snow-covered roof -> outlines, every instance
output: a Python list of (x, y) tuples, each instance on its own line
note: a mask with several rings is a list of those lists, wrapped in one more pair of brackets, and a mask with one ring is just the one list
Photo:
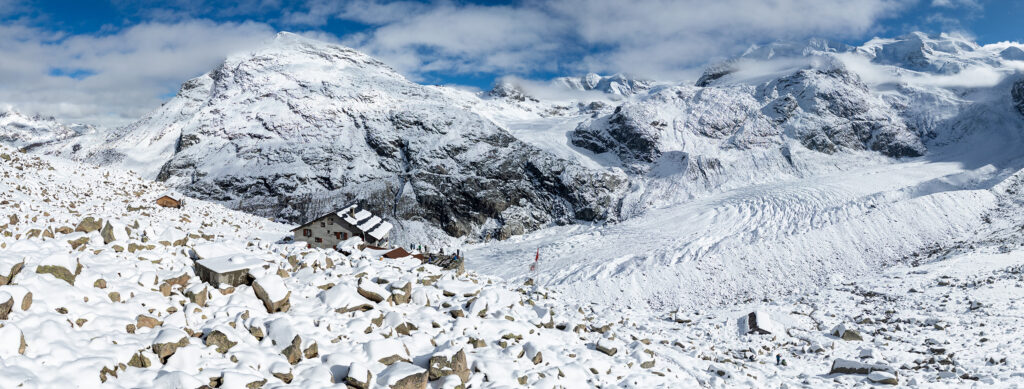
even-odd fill
[(390, 223), (385, 221), (379, 224), (378, 226), (368, 233), (370, 236), (377, 240), (379, 240), (386, 236), (391, 230), (394, 226)]
[[(335, 212), (335, 215), (354, 227), (360, 232), (365, 233), (377, 240), (381, 240), (390, 232), (393, 227), (391, 223), (385, 221), (380, 217), (375, 215), (369, 211), (361, 208), (354, 204)], [(323, 218), (325, 216), (320, 216), (291, 230), (294, 231)]]
[(159, 194), (156, 199), (167, 197), (177, 200), (182, 200), (185, 196), (176, 191), (172, 190), (168, 190)]
[(383, 220), (377, 216), (372, 216), (362, 221), (360, 224), (356, 226), (359, 230), (363, 232), (367, 232), (371, 229), (379, 224)]

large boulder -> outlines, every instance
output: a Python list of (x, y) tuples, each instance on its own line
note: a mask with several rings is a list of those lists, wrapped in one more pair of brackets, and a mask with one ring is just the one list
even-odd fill
[(290, 307), (289, 299), (291, 293), (285, 285), (282, 278), (275, 274), (270, 274), (261, 277), (253, 282), (253, 289), (255, 294), (263, 303), (268, 313), (283, 312), (287, 312)]
[(281, 351), (281, 354), (284, 355), (290, 364), (294, 365), (301, 361), (303, 356), (301, 346), (302, 341), (300, 336), (296, 335), (292, 340), (290, 344)]
[(470, 373), (465, 352), (462, 348), (459, 351), (453, 354), (443, 352), (434, 354), (430, 359), (428, 372), (429, 380), (433, 381), (449, 375), (455, 375), (459, 377), (463, 383), (469, 382)]
[(127, 241), (129, 237), (126, 226), (120, 223), (107, 221), (104, 225), (100, 232), (105, 244), (109, 244), (116, 241)]
[(852, 360), (839, 358), (834, 361), (828, 374), (861, 374), (866, 375), (878, 371), (894, 375), (898, 374), (896, 370), (888, 365), (864, 363)]
[(372, 374), (370, 370), (364, 366), (358, 363), (351, 363), (348, 370), (348, 373), (344, 379), (344, 382), (347, 387), (357, 389), (368, 389), (372, 380)]
[(873, 371), (867, 375), (867, 379), (875, 383), (879, 384), (898, 385), (898, 377), (894, 374), (888, 372), (880, 371)]
[(744, 334), (757, 334), (761, 335), (774, 334), (785, 334), (785, 328), (780, 324), (772, 319), (768, 313), (763, 311), (755, 311), (747, 314), (739, 319), (740, 332)]
[(91, 232), (100, 230), (103, 226), (102, 219), (97, 219), (93, 217), (86, 217), (76, 226), (75, 231), (78, 232), (90, 233)]
[(844, 340), (851, 341), (862, 341), (863, 337), (861, 335), (858, 331), (849, 328), (844, 324), (839, 324), (831, 330), (831, 335), (835, 336)]
[(390, 293), (380, 285), (364, 278), (361, 279), (357, 288), (357, 292), (363, 297), (376, 303), (384, 302), (390, 295)]
[(22, 269), (24, 265), (24, 261), (21, 261), (13, 263), (9, 262), (0, 263), (0, 286), (7, 285), (11, 284), (14, 278)]
[(151, 347), (153, 352), (157, 355), (161, 362), (166, 363), (167, 359), (176, 352), (178, 348), (187, 346), (189, 343), (189, 335), (180, 329), (168, 328), (160, 331), (156, 338), (153, 342)]
[(74, 258), (67, 254), (56, 254), (48, 256), (36, 266), (36, 273), (41, 274), (50, 274), (57, 278), (66, 282), (73, 286), (77, 275), (78, 265), (78, 261)]
[(13, 296), (9, 293), (0, 290), (0, 320), (7, 320), (9, 315), (12, 310), (14, 306), (14, 300)]
[(379, 386), (386, 387), (393, 389), (426, 389), (428, 381), (428, 374), (427, 370), (413, 364), (405, 362), (396, 362), (382, 372), (378, 381)]
[(227, 334), (230, 331), (219, 329), (215, 329), (208, 334), (205, 340), (205, 345), (210, 346), (215, 346), (218, 353), (225, 353), (239, 343), (230, 340)]

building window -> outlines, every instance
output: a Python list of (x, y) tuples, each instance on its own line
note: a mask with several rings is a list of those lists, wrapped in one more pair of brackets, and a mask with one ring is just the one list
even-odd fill
[(342, 234), (343, 238), (342, 239), (346, 240), (348, 239), (348, 235), (347, 232), (343, 232)]
[(322, 243), (322, 239), (318, 237), (316, 239), (315, 237), (315, 242), (320, 243)]
[(320, 222), (320, 226), (323, 227), (325, 227), (326, 226), (324, 222)]
[(310, 229), (304, 229), (303, 232), (303, 236), (306, 237), (311, 237), (312, 235), (312, 233)]
[(337, 239), (341, 239), (341, 232), (335, 232), (334, 234), (336, 238)]

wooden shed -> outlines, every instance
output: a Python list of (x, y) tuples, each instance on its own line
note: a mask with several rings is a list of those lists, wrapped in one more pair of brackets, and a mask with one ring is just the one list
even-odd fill
[(181, 208), (184, 202), (184, 197), (181, 195), (173, 192), (169, 192), (164, 194), (157, 198), (155, 202), (159, 205), (163, 207), (176, 208)]

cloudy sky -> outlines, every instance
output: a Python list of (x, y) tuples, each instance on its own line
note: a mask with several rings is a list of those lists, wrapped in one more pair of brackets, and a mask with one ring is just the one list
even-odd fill
[(1007, 40), (1024, 41), (1018, 15), (1024, 15), (1024, 0), (590, 0), (482, 2), (452, 1), (409, 1), (245, 0), (218, 2), (187, 1), (71, 0), (28, 1), (0, 0), (0, 110), (7, 105), (26, 113), (52, 115), (64, 120), (111, 126), (122, 125), (150, 111), (174, 95), (180, 83), (214, 68), (229, 53), (248, 50), (270, 39), (278, 31), (291, 31), (347, 45), (377, 56), (417, 82), (488, 87), (497, 76), (513, 75), (534, 80), (592, 72), (607, 73), (621, 72), (665, 80), (685, 80), (707, 62), (734, 55), (753, 44), (820, 37), (856, 44), (875, 36), (893, 36), (912, 31), (966, 33), (984, 44)]

